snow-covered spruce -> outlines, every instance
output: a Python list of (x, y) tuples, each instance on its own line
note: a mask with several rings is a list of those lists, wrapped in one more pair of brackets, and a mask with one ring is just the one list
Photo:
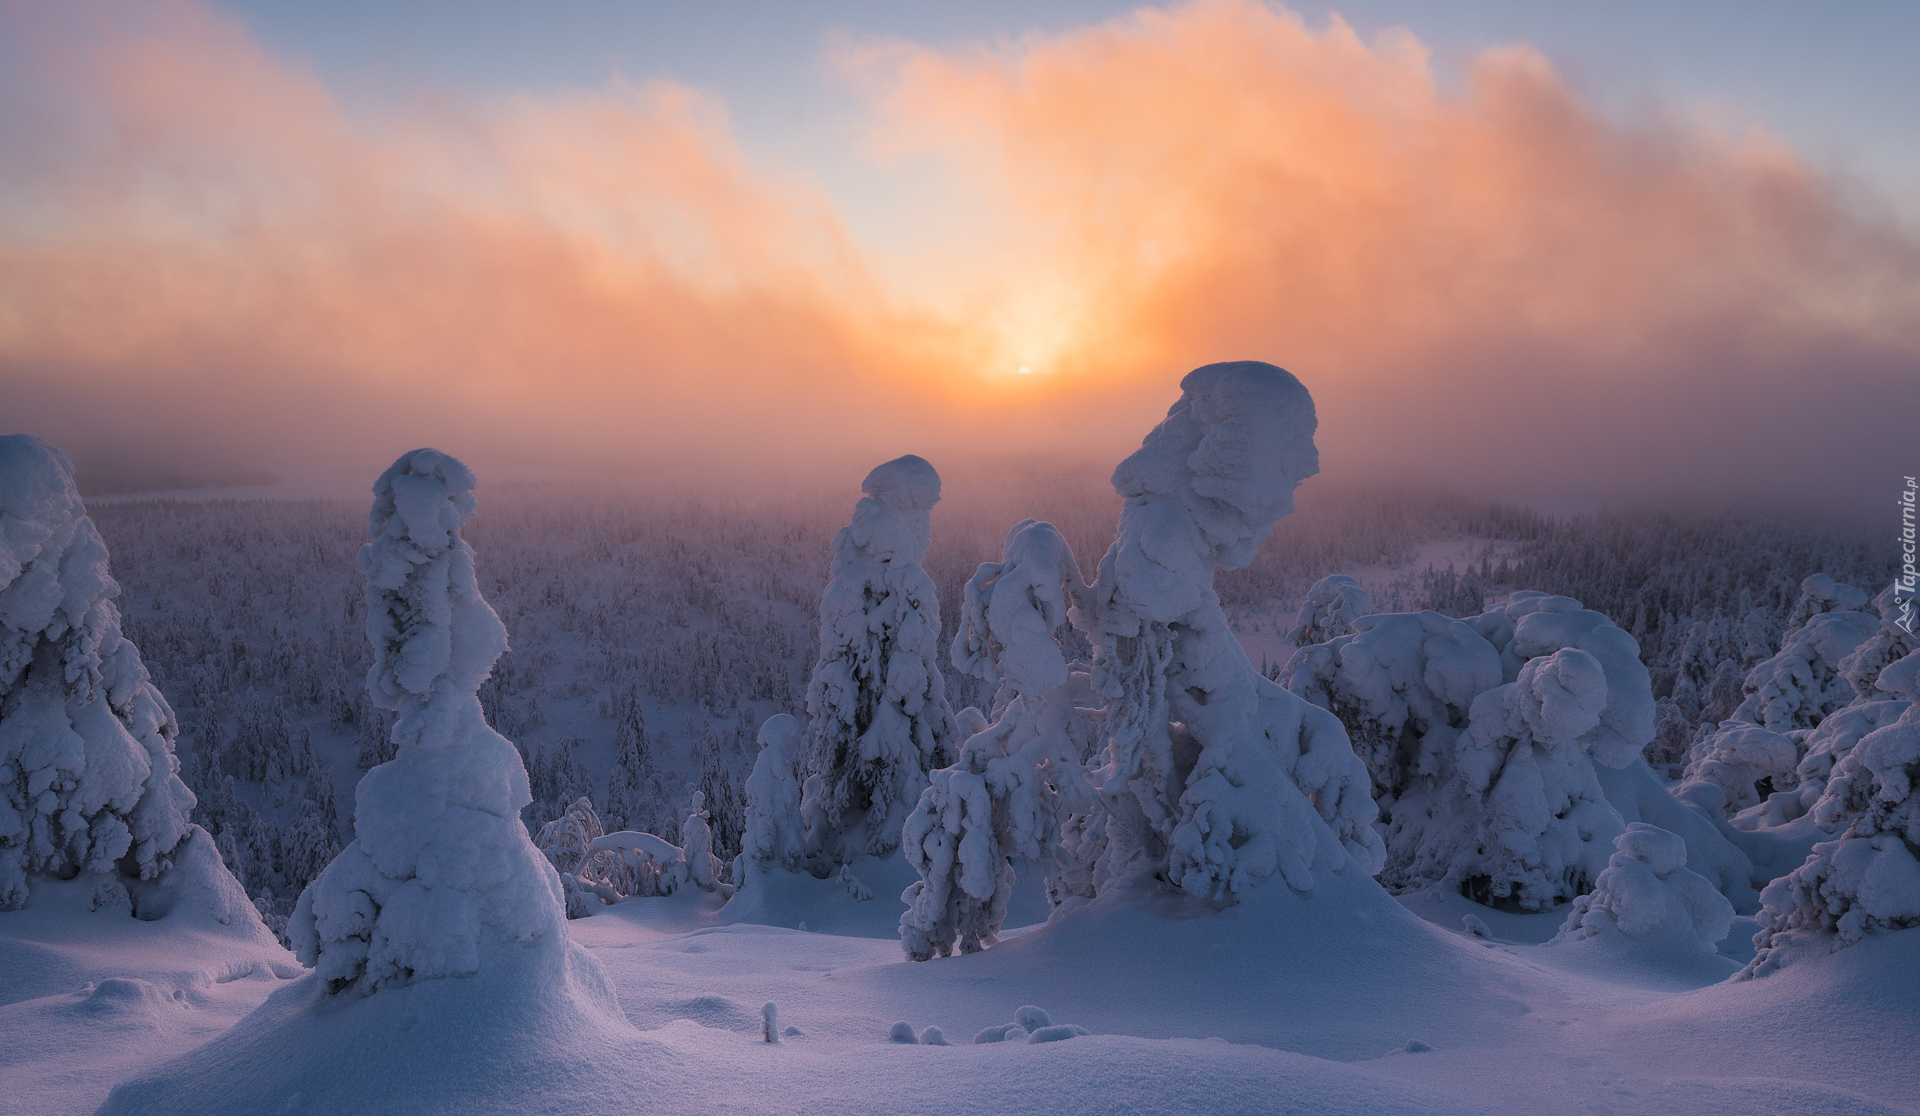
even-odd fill
[(1311, 588), (1298, 614), (1296, 626), (1289, 631), (1287, 638), (1297, 647), (1322, 643), (1355, 631), (1355, 620), (1374, 612), (1373, 600), (1357, 580), (1348, 575), (1334, 574), (1323, 578)]
[(472, 551), (459, 532), (475, 509), (472, 474), (457, 460), (427, 448), (404, 455), (375, 483), (368, 542), (360, 551), (374, 659), (367, 685), (375, 705), (395, 711), (395, 758), (367, 773), (356, 792), (355, 839), (303, 893), (288, 928), (298, 954), (335, 991), (373, 992), (385, 986), (476, 974), (503, 947), (522, 946), (558, 957), (568, 949), (558, 874), (532, 843), (519, 817), (531, 794), (518, 751), (485, 722), (476, 691), (506, 647), (505, 629), (476, 587)]
[(1453, 774), (1453, 753), (1476, 696), (1503, 684), (1500, 659), (1494, 648), (1465, 622), (1425, 612), (1363, 616), (1354, 622), (1355, 632), (1298, 651), (1288, 666), (1288, 689), (1333, 714), (1344, 724), (1355, 751), (1367, 766), (1385, 830), (1387, 857), (1381, 880), (1389, 886), (1404, 886), (1436, 792)]
[(148, 881), (162, 874), (193, 829), (188, 819), (195, 799), (177, 776), (175, 716), (151, 680), (135, 646), (123, 636), (105, 544), (83, 508), (66, 455), (26, 434), (0, 438), (0, 911), (20, 909), (29, 899), (29, 876), (124, 872)]
[[(799, 868), (806, 849), (800, 811), (800, 783), (796, 776), (796, 762), (805, 731), (799, 721), (787, 714), (775, 714), (762, 725), (758, 737), (760, 751), (744, 785), (746, 807), (739, 860), (761, 865), (777, 865), (790, 871)], [(734, 879), (742, 882), (748, 877), (736, 868)]]
[(835, 535), (829, 583), (821, 600), (819, 650), (807, 691), (808, 725), (802, 807), (807, 853), (818, 876), (861, 855), (890, 857), (899, 847), (902, 823), (927, 783), (928, 772), (952, 763), (956, 732), (936, 657), (941, 624), (936, 588), (920, 565), (931, 542), (930, 510), (940, 497), (940, 477), (926, 460), (909, 454), (878, 466), (865, 478), (850, 524)]
[(1468, 729), (1459, 737), (1453, 777), (1440, 796), (1418, 844), (1409, 875), (1459, 887), (1466, 896), (1482, 903), (1509, 903), (1527, 910), (1541, 910), (1585, 892), (1604, 867), (1608, 848), (1625, 825), (1602, 791), (1584, 741), (1598, 726), (1607, 703), (1608, 685), (1600, 663), (1584, 650), (1565, 648), (1525, 663), (1515, 681), (1483, 693), (1473, 702)]
[(1835, 766), (1813, 811), (1814, 821), (1832, 827), (1853, 819), (1839, 839), (1816, 844), (1807, 863), (1763, 889), (1755, 956), (1740, 975), (1751, 978), (1777, 970), (1803, 948), (1841, 948), (1879, 931), (1920, 926), (1920, 752), (1920, 703), (1909, 705), (1899, 720), (1869, 733)]
[(1713, 954), (1717, 943), (1728, 934), (1734, 915), (1733, 907), (1710, 880), (1686, 868), (1686, 844), (1678, 835), (1645, 823), (1634, 822), (1615, 839), (1616, 851), (1595, 881), (1593, 890), (1575, 899), (1567, 919), (1553, 942), (1615, 937), (1655, 943), (1685, 952)]
[(1851, 663), (1856, 678), (1875, 672), (1857, 654), (1882, 627), (1880, 616), (1859, 610), (1868, 603), (1865, 591), (1837, 583), (1822, 573), (1806, 578), (1777, 653), (1754, 666), (1743, 683), (1745, 697), (1733, 717), (1781, 732), (1815, 727), (1827, 715), (1861, 697), (1842, 669), (1842, 663)]
[(1267, 363), (1241, 362), (1203, 366), (1182, 379), (1183, 396), (1112, 477), (1123, 502), (1117, 539), (1100, 564), (1094, 599), (1095, 680), (1108, 711), (1100, 810), (1073, 828), (1070, 852), (1086, 865), (1089, 887), (1156, 873), (1195, 896), (1228, 897), (1277, 874), (1297, 892), (1312, 891), (1316, 869), (1337, 870), (1353, 859), (1371, 874), (1384, 858), (1366, 772), (1336, 719), (1258, 675), (1228, 628), (1213, 586), (1214, 570), (1246, 566), (1279, 518), (1291, 512), (1297, 484), (1318, 471), (1313, 400), (1294, 376)]
[(1899, 626), (1900, 615), (1897, 607), (1898, 585), (1890, 585), (1871, 600), (1870, 609), (1881, 618), (1878, 629), (1869, 634), (1862, 644), (1838, 663), (1838, 674), (1846, 680), (1860, 700), (1874, 700), (1877, 690), (1899, 690), (1898, 684), (1879, 687), (1879, 678), (1885, 668), (1920, 649), (1920, 641)]
[(964, 740), (956, 764), (934, 772), (904, 826), (903, 850), (920, 878), (901, 895), (908, 908), (899, 921), (903, 947), (913, 960), (976, 951), (995, 942), (1014, 883), (1009, 857), (1045, 865), (1053, 881), (1060, 814), (1084, 809), (1092, 797), (1080, 761), (1085, 730), (1075, 699), (1092, 701), (1087, 673), (1071, 669), (1057, 637), (1086, 591), (1067, 543), (1051, 524), (1025, 520), (1008, 534), (1000, 562), (983, 564), (966, 585), (961, 625), (952, 648), (957, 666), (996, 686), (997, 719)]

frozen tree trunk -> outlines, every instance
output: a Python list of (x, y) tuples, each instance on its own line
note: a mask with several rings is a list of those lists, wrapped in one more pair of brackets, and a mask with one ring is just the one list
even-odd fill
[(1378, 870), (1383, 856), (1367, 774), (1336, 719), (1259, 676), (1229, 630), (1213, 587), (1214, 570), (1246, 566), (1279, 518), (1291, 512), (1294, 488), (1318, 471), (1313, 403), (1304, 386), (1280, 368), (1255, 361), (1204, 366), (1182, 380), (1183, 396), (1113, 476), (1124, 502), (1117, 539), (1101, 562), (1094, 598), (1095, 683), (1108, 705), (1100, 816), (1075, 823), (1071, 836), (1089, 887), (1099, 889), (1128, 878), (1157, 875), (1192, 895), (1225, 898), (1278, 874), (1296, 892), (1312, 891), (1316, 869), (1337, 870), (1353, 859), (1368, 873)]
[(471, 549), (458, 533), (475, 508), (472, 474), (459, 462), (432, 449), (403, 455), (375, 484), (369, 542), (360, 550), (359, 565), (367, 580), (368, 630), (375, 654), (367, 685), (375, 705), (395, 711), (395, 758), (367, 773), (358, 786), (354, 840), (303, 893), (288, 928), (298, 953), (334, 991), (374, 992), (383, 987), (478, 973), (505, 947), (523, 945), (560, 959), (565, 955), (564, 906), (558, 874), (529, 839), (519, 813), (532, 797), (518, 750), (486, 724), (476, 691), (506, 648), (506, 631), (476, 587)]
[(175, 715), (151, 681), (135, 646), (122, 635), (105, 545), (83, 507), (66, 455), (29, 435), (0, 437), (0, 911), (26, 905), (30, 876), (120, 872), (150, 880), (164, 873), (193, 828), (187, 818), (196, 800), (177, 776)]
[(931, 540), (929, 511), (940, 498), (940, 477), (926, 460), (910, 454), (876, 467), (865, 480), (850, 524), (835, 535), (829, 583), (821, 603), (819, 652), (808, 687), (807, 761), (802, 806), (807, 852), (817, 876), (862, 855), (889, 857), (899, 848), (902, 823), (928, 781), (928, 772), (952, 762), (956, 731), (936, 657), (940, 620), (936, 588), (920, 565)]

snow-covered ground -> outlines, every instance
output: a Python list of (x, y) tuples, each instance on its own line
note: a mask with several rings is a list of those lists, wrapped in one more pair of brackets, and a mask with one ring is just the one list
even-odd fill
[[(911, 964), (890, 929), (899, 904), (822, 898), (856, 934), (827, 934), (785, 926), (727, 924), (715, 897), (696, 892), (628, 901), (567, 925), (572, 938), (602, 963), (635, 1030), (593, 1036), (573, 1064), (515, 1064), (498, 1045), (517, 1032), (434, 1011), (380, 1012), (377, 1025), (342, 1030), (322, 1085), (287, 1085), (266, 1109), (260, 1096), (202, 1096), (200, 1112), (611, 1113), (1380, 1113), (1847, 1114), (1920, 1112), (1920, 930), (1894, 932), (1751, 982), (1715, 983), (1724, 971), (1607, 959), (1546, 943), (1562, 914), (1510, 915), (1431, 893), (1393, 900), (1363, 877), (1326, 884), (1307, 900), (1267, 887), (1236, 908), (1211, 914), (1160, 895), (1119, 895), (969, 956)], [(142, 922), (115, 911), (90, 911), (77, 883), (39, 882), (29, 909), (0, 916), (0, 1113), (43, 1116), (92, 1113), (114, 1088), (221, 1034), (301, 971), (290, 958), (195, 921)], [(979, 1030), (1010, 1023), (1026, 1004), (1093, 1033), (1062, 1042), (973, 1044)], [(257, 1050), (259, 1083), (285, 1083), (309, 1051)], [(952, 1047), (889, 1043), (895, 1022), (944, 1031)], [(784, 1038), (763, 1043), (761, 1005), (774, 1003)], [(1491, 937), (1466, 933), (1463, 915), (1479, 917)], [(446, 1006), (460, 1005), (458, 980), (446, 988)]]

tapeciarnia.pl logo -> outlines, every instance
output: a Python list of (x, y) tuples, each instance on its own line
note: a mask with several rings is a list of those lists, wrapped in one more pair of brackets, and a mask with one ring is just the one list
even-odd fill
[(1902, 528), (1899, 537), (1902, 566), (1895, 580), (1893, 600), (1895, 625), (1911, 637), (1915, 632), (1916, 556), (1916, 477), (1908, 476), (1903, 478), (1906, 485), (1899, 498), (1902, 520)]

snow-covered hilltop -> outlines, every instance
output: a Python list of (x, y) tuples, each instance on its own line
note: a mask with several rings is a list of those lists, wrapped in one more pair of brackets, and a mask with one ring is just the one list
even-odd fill
[[(664, 537), (708, 611), (635, 628), (651, 569), (595, 515), (577, 548), (492, 565), (463, 538), (477, 508), (473, 473), (437, 450), (406, 453), (376, 482), (356, 594), (321, 618), (276, 614), (270, 654), (230, 639), (217, 667), (176, 676), (200, 728), (184, 733), (121, 628), (102, 544), (59, 453), (27, 438), (0, 439), (0, 779), (8, 780), (0, 824), (0, 1112), (132, 1114), (910, 1111), (1001, 1114), (1059, 1110), (1270, 1113), (1277, 1097), (1328, 1113), (1571, 1112), (1599, 1094), (1619, 1114), (1902, 1112), (1920, 1087), (1920, 806), (1920, 655), (1879, 597), (1816, 575), (1770, 616), (1740, 590), (1741, 623), (1619, 609), (1614, 578), (1590, 580), (1606, 608), (1587, 607), (1540, 553), (1444, 579), (1410, 612), (1402, 589), (1335, 573), (1269, 604), (1284, 660), (1256, 671), (1235, 628), (1268, 539), (1317, 465), (1313, 399), (1281, 368), (1238, 361), (1195, 369), (1166, 417), (1114, 472), (1113, 541), (1093, 571), (1076, 561), (1107, 543), (1074, 517), (1000, 519), (962, 565), (931, 552), (941, 477), (912, 454), (874, 468), (838, 533), (701, 541), (698, 514), (677, 511)], [(168, 648), (197, 638), (180, 597), (140, 613)], [(560, 631), (620, 643), (604, 660), (563, 674)], [(364, 659), (315, 638), (344, 616), (365, 628)], [(749, 670), (728, 625), (750, 627), (771, 670)], [(364, 706), (341, 696), (345, 663), (364, 664)], [(689, 670), (733, 680), (688, 701)], [(179, 746), (207, 800), (196, 806), (172, 757)], [(801, 579), (796, 538), (832, 560)], [(339, 844), (334, 795), (352, 805), (352, 842)], [(575, 601), (566, 585), (595, 578), (613, 589)], [(562, 538), (561, 509), (544, 508), (538, 534)], [(308, 683), (273, 691), (306, 658)], [(300, 962), (270, 941), (283, 924)]]

